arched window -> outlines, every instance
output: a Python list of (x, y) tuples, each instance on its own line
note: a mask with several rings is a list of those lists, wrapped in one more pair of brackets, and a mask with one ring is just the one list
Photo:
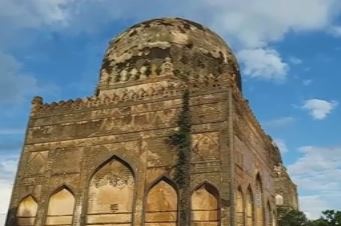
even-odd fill
[(91, 179), (90, 183), (88, 201), (87, 221), (87, 225), (128, 225), (132, 224), (133, 201), (134, 197), (135, 184), (133, 172), (128, 164), (121, 160), (115, 157), (113, 157), (102, 165), (96, 172)]
[(246, 194), (246, 226), (254, 226), (255, 219), (254, 206), (254, 199), (252, 191), (250, 187), (249, 187)]
[(177, 226), (177, 215), (178, 199), (178, 195), (174, 185), (167, 179), (163, 178), (150, 189), (147, 195), (145, 206), (145, 226)]
[(239, 226), (244, 226), (245, 224), (245, 214), (244, 199), (242, 191), (240, 187), (239, 187), (235, 196), (236, 200), (235, 208), (236, 214), (236, 225)]
[(220, 225), (220, 221), (219, 200), (219, 194), (216, 188), (211, 185), (205, 182), (204, 184), (197, 188), (193, 193), (191, 199), (191, 218), (193, 225), (198, 226), (216, 226)]
[(46, 225), (61, 225), (65, 226), (70, 225), (72, 224), (74, 209), (75, 203), (75, 199), (73, 195), (67, 188), (64, 187), (51, 196), (49, 201), (48, 210), (46, 221)]
[(27, 196), (27, 197), (23, 199), (20, 203), (18, 207), (16, 217), (17, 215), (17, 225), (20, 226), (33, 226), (35, 222), (38, 206), (37, 202), (35, 200), (32, 196)]
[(255, 199), (255, 204), (256, 222), (256, 226), (263, 226), (265, 225), (264, 216), (264, 206), (263, 193), (263, 189), (261, 179), (259, 175), (257, 175), (256, 180)]

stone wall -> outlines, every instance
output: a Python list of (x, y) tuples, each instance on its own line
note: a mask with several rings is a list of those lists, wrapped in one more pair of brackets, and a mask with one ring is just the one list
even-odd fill
[[(245, 100), (240, 95), (235, 95), (234, 100), (234, 121), (233, 125), (234, 131), (233, 149), (234, 157), (234, 189), (237, 196), (235, 200), (237, 222), (241, 225), (245, 222), (249, 225), (273, 225), (273, 219), (269, 217), (273, 212), (276, 212), (276, 206), (274, 200), (274, 182), (272, 176), (272, 171), (274, 165), (270, 154), (275, 151), (273, 145), (268, 137), (255, 119)], [(246, 207), (247, 213), (241, 210), (246, 208), (239, 207), (245, 204), (239, 202), (246, 199), (246, 204), (250, 207)]]
[[(177, 118), (182, 106), (181, 88), (172, 96), (155, 96), (150, 100), (146, 99), (133, 102), (126, 101), (114, 104), (109, 104), (99, 99), (87, 101), (101, 102), (94, 106), (90, 103), (82, 103), (89, 107), (71, 108), (62, 108), (65, 103), (51, 104), (35, 103), (30, 122), (11, 204), (11, 208), (15, 210), (23, 198), (31, 195), (36, 200), (38, 208), (34, 226), (51, 225), (56, 222), (61, 222), (65, 225), (100, 225), (104, 223), (127, 225), (154, 225), (163, 220), (171, 225), (177, 221), (176, 203), (179, 198), (177, 186), (173, 181), (177, 155), (174, 148), (168, 144), (169, 136), (176, 131)], [(190, 101), (190, 110), (192, 114), (192, 139), (191, 182), (193, 214), (194, 225), (206, 225), (209, 221), (213, 225), (229, 221), (229, 186), (228, 162), (224, 156), (228, 156), (228, 144), (225, 140), (228, 136), (227, 130), (229, 93), (221, 87), (212, 87), (211, 90), (192, 90)], [(74, 200), (74, 213), (72, 218), (69, 217), (70, 213), (62, 212), (58, 206), (70, 202)], [(61, 191), (67, 191), (70, 197), (66, 203), (54, 201)], [(9, 215), (8, 225), (13, 225), (16, 219), (14, 212)], [(205, 200), (212, 203), (203, 213), (201, 208)], [(156, 211), (169, 211), (168, 214), (161, 214)], [(159, 202), (159, 206), (149, 204)]]
[[(283, 183), (287, 185), (282, 193), (291, 198), (287, 205), (297, 204), (296, 190), (289, 177), (274, 177), (274, 167), (282, 163), (279, 151), (259, 125), (241, 92), (241, 79), (237, 63), (231, 51), (219, 36), (197, 23), (181, 19), (150, 20), (133, 27), (112, 41), (106, 53), (100, 73), (100, 79), (95, 95), (86, 98), (49, 103), (44, 103), (41, 97), (34, 98), (31, 113), (12, 197), (6, 226), (40, 226), (47, 225), (72, 226), (99, 225), (170, 226), (179, 225), (179, 202), (186, 198), (190, 203), (188, 213), (193, 226), (255, 226), (274, 225), (276, 212), (275, 197)], [(170, 144), (170, 137), (179, 130), (178, 120), (184, 103), (183, 94), (189, 90), (189, 107), (191, 115), (189, 185), (189, 193), (181, 192), (181, 185), (175, 182), (175, 173), (178, 166), (177, 148)]]

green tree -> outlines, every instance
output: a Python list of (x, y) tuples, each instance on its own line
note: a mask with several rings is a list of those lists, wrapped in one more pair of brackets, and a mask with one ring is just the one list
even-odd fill
[(303, 212), (294, 210), (292, 210), (283, 215), (279, 221), (279, 226), (310, 226), (307, 218)]
[(185, 89), (182, 99), (183, 100), (182, 107), (177, 123), (178, 127), (178, 131), (170, 136), (169, 140), (171, 145), (175, 146), (177, 151), (177, 163), (175, 167), (174, 178), (179, 188), (180, 196), (180, 201), (179, 205), (180, 209), (180, 213), (179, 226), (186, 226), (190, 225), (189, 218), (190, 220), (190, 174), (191, 144), (191, 119), (189, 103), (190, 98), (189, 95), (189, 91)]
[(279, 226), (341, 226), (341, 211), (330, 210), (326, 210), (322, 212), (322, 216), (320, 219), (314, 220), (308, 220), (304, 213), (300, 211), (293, 210), (284, 214), (279, 221)]
[(331, 210), (326, 210), (322, 212), (322, 216), (320, 219), (314, 220), (308, 220), (306, 216), (303, 212), (295, 210), (292, 210), (283, 215), (279, 221), (279, 226), (341, 226), (341, 211)]
[(318, 220), (314, 220), (309, 222), (308, 226), (329, 226), (329, 225), (325, 220), (319, 219)]
[(190, 164), (191, 142), (191, 120), (189, 104), (189, 91), (185, 89), (182, 99), (183, 99), (182, 108), (178, 118), (177, 124), (179, 128), (177, 132), (171, 135), (169, 140), (171, 145), (175, 146), (177, 149), (177, 153), (178, 157), (177, 164), (175, 170), (175, 181), (178, 185), (180, 189), (189, 188), (190, 176)]
[[(327, 210), (322, 212), (323, 215), (318, 221), (325, 223), (325, 225), (330, 226), (341, 226), (341, 211), (329, 210)], [(324, 226), (322, 223), (321, 225)], [(319, 226), (321, 226), (320, 225), (316, 225)]]

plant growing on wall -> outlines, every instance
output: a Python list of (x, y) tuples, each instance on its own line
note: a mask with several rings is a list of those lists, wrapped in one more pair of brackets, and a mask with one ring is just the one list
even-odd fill
[(189, 223), (190, 213), (190, 170), (191, 148), (191, 118), (189, 106), (189, 91), (185, 89), (182, 99), (182, 108), (177, 121), (178, 129), (175, 133), (170, 136), (170, 144), (176, 147), (177, 155), (177, 161), (175, 169), (175, 173), (174, 177), (177, 184), (180, 190), (180, 226), (188, 226), (190, 222)]

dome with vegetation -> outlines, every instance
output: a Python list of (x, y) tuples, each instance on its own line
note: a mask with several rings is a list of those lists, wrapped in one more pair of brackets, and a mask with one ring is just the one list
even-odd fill
[(223, 74), (230, 76), (236, 81), (237, 85), (241, 90), (241, 81), (238, 64), (231, 50), (220, 36), (207, 28), (197, 23), (185, 19), (177, 18), (164, 18), (160, 19), (154, 19), (137, 24), (131, 27), (111, 41), (104, 58), (101, 70), (101, 80), (108, 84), (116, 85), (134, 81), (138, 81), (148, 77), (156, 77), (162, 75), (162, 65), (167, 62), (172, 64), (172, 69), (175, 76), (180, 79), (193, 81), (201, 79), (208, 76), (217, 77)]

